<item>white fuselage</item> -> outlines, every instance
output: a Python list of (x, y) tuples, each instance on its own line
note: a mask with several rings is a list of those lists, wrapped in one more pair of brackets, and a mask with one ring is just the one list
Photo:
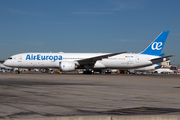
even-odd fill
[[(10, 59), (6, 60), (4, 64), (10, 67), (23, 68), (59, 68), (59, 63), (63, 61), (69, 61), (73, 62), (78, 65), (78, 60), (85, 59), (89, 58), (104, 55), (109, 53), (23, 53), (21, 54), (17, 54), (10, 57)], [(149, 66), (153, 64), (150, 60), (155, 58), (159, 58), (159, 56), (148, 55), (144, 54), (140, 54), (124, 53), (125, 54), (115, 55), (115, 56), (96, 61), (95, 65), (94, 65), (93, 69), (104, 69), (108, 68), (115, 69), (128, 69), (144, 67)]]

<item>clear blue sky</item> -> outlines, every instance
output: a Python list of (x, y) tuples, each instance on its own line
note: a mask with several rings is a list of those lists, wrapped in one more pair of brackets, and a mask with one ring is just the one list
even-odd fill
[(120, 52), (127, 51), (135, 53), (142, 51), (161, 31), (170, 30), (170, 32), (163, 50), (166, 55), (175, 55), (175, 57), (171, 58), (171, 64), (180, 64), (180, 12), (180, 0), (1, 0), (0, 3), (0, 61), (14, 54), (26, 52), (84, 52), (82, 53), (91, 52), (93, 53), (98, 52)]

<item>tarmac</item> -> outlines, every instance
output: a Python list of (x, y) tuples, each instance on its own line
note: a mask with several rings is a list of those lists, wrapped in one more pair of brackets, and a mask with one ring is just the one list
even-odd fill
[(175, 119), (180, 119), (180, 99), (180, 75), (132, 75), (112, 74), (108, 75), (96, 74), (89, 75), (77, 74), (26, 74), (0, 73), (0, 119), (37, 119), (41, 118), (42, 120), (47, 118), (51, 120), (57, 119), (62, 120), (59, 118), (70, 120), (70, 118), (75, 119), (82, 119), (82, 117), (94, 119), (96, 118), (101, 119), (105, 119), (110, 120), (115, 119), (120, 117), (121, 119), (131, 117), (135, 115), (135, 118), (139, 116), (154, 116), (158, 118), (169, 118), (169, 116)]

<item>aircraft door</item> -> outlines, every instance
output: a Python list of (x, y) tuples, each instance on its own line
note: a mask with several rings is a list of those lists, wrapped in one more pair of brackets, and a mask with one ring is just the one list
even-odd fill
[(133, 65), (134, 63), (134, 56), (128, 56), (128, 60), (127, 64), (129, 65)]
[(135, 62), (138, 63), (139, 63), (139, 59), (140, 60), (138, 55), (137, 57), (136, 55)]
[(22, 62), (22, 56), (18, 56), (18, 62)]
[(61, 62), (59, 62), (59, 67), (61, 71)]

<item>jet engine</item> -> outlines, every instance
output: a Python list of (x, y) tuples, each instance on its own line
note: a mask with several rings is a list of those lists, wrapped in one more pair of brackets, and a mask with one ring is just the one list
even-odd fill
[(75, 66), (75, 62), (69, 61), (62, 61), (58, 63), (60, 64), (59, 65), (60, 71), (67, 71), (65, 72), (70, 71), (71, 71), (75, 70), (76, 64)]

